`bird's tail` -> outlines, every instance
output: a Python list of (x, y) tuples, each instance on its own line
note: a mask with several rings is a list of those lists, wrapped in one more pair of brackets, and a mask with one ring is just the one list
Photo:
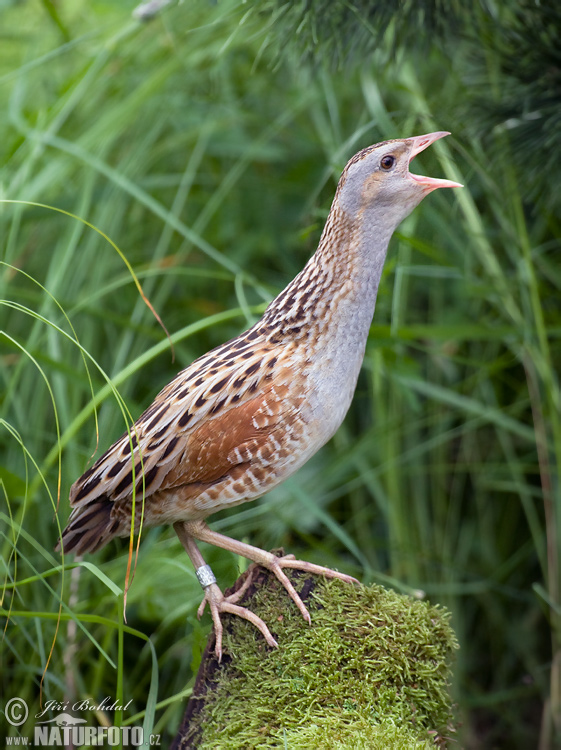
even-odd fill
[(120, 532), (120, 524), (118, 519), (111, 519), (111, 511), (113, 504), (106, 495), (100, 495), (74, 508), (70, 516), (68, 524), (64, 530), (56, 548), (58, 550), (64, 549), (64, 553), (71, 553), (82, 554), (88, 552), (94, 552), (106, 544)]

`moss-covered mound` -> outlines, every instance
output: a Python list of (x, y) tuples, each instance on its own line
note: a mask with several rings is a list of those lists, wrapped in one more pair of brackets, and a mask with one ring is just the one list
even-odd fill
[(312, 626), (307, 625), (276, 580), (260, 573), (250, 601), (243, 602), (266, 621), (279, 644), (279, 650), (270, 650), (254, 628), (239, 618), (225, 617), (225, 657), (221, 666), (202, 663), (203, 671), (175, 747), (184, 748), (290, 748), (398, 750), (433, 747), (452, 730), (452, 718), (448, 689), (451, 659), (457, 643), (445, 609), (379, 587), (350, 586), (339, 581), (290, 576), (307, 604), (312, 617)]

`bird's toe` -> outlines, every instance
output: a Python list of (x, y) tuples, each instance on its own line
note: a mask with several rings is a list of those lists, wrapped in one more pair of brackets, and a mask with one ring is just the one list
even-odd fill
[(213, 583), (205, 587), (205, 594), (197, 613), (200, 618), (207, 603), (208, 602), (213, 622), (216, 641), (215, 653), (220, 663), (222, 656), (223, 625), (221, 619), (221, 613), (227, 613), (240, 617), (249, 622), (260, 631), (268, 645), (273, 648), (278, 648), (278, 645), (264, 621), (249, 609), (239, 606), (236, 602), (240, 600), (251, 583), (252, 577), (250, 573), (240, 589), (233, 594), (225, 597), (218, 585)]

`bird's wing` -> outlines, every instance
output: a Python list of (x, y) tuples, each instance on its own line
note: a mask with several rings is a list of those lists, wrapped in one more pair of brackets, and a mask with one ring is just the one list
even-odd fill
[[(70, 505), (76, 510), (89, 504), (100, 495), (113, 502), (131, 497), (134, 485), (139, 496), (148, 497), (160, 489), (190, 482), (212, 482), (223, 474), (238, 450), (247, 452), (256, 439), (261, 439), (273, 429), (273, 421), (267, 429), (266, 419), (279, 421), (281, 410), (292, 411), (297, 407), (277, 383), (279, 353), (266, 346), (237, 346), (235, 339), (228, 349), (225, 345), (199, 359), (167, 385), (131, 428), (75, 482), (70, 491)], [(275, 369), (275, 386), (271, 376)]]
[[(163, 465), (161, 480), (155, 479), (158, 491), (189, 485), (209, 485), (216, 484), (232, 475), (232, 471), (251, 467), (253, 480), (264, 487), (268, 467), (274, 464), (274, 472), (282, 472), (283, 462), (290, 458), (294, 452), (294, 445), (301, 436), (301, 414), (302, 398), (294, 395), (286, 382), (261, 384), (258, 395), (229, 408), (200, 423), (192, 430), (184, 443), (184, 452), (169, 470)], [(238, 494), (243, 494), (241, 487)]]

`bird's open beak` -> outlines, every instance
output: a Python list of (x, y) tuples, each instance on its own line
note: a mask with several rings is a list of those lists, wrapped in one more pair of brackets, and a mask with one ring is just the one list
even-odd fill
[[(442, 131), (432, 133), (407, 139), (411, 142), (412, 147), (409, 161), (411, 162), (415, 156), (424, 150), (435, 141), (450, 134), (450, 132)], [(424, 188), (428, 192), (438, 188), (445, 188), (464, 187), (460, 183), (445, 179), (435, 178), (409, 173), (410, 177)]]

